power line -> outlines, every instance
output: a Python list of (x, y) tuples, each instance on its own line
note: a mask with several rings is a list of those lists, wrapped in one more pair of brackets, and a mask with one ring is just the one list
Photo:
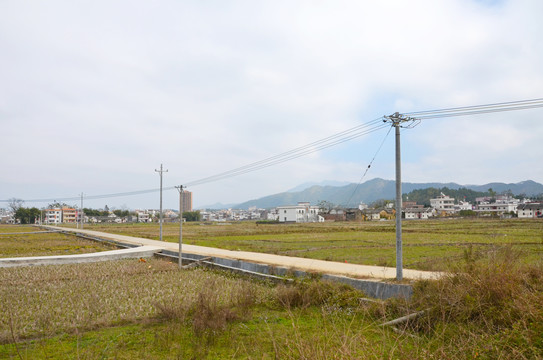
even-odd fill
[(507, 102), (488, 104), (451, 108), (440, 109), (421, 111), (403, 113), (403, 115), (420, 119), (424, 119), (473, 115), (509, 111), (523, 110), (543, 107), (543, 98), (526, 100)]
[(258, 170), (285, 162), (337, 145), (382, 129), (389, 126), (377, 123), (369, 129), (362, 131), (358, 131), (339, 138), (333, 139), (331, 141), (323, 142), (317, 146), (304, 146), (273, 157), (238, 168), (221, 173), (208, 177), (192, 181), (186, 183), (186, 186), (193, 186), (241, 175), (250, 172)]
[[(185, 186), (194, 186), (221, 180), (255, 171), (282, 163), (337, 145), (388, 127), (381, 123), (383, 116), (368, 122), (283, 153), (227, 171), (185, 183)], [(402, 115), (415, 118), (418, 120), (473, 115), (530, 109), (543, 107), (543, 98), (533, 99), (462, 107), (438, 109), (403, 113)], [(160, 188), (135, 191), (88, 196), (84, 199), (91, 200), (130, 196), (159, 192)], [(46, 199), (35, 199), (23, 200), (27, 202), (77, 201), (80, 197), (58, 197)], [(175, 186), (162, 188), (164, 190), (174, 190)], [(9, 198), (0, 202), (10, 202)]]
[[(234, 169), (187, 183), (185, 187), (189, 185), (194, 186), (214, 181), (222, 180), (230, 177), (237, 176), (281, 163), (325, 149), (377, 131), (387, 126), (382, 124), (381, 117), (313, 142), (308, 144), (262, 160)], [(86, 196), (85, 200), (92, 200), (139, 195), (159, 192), (161, 189), (138, 190), (140, 191), (123, 192)], [(23, 201), (28, 202), (45, 202), (68, 201), (74, 201), (79, 200), (79, 197), (57, 197), (55, 198), (29, 199)], [(175, 185), (170, 187), (163, 187), (163, 191), (171, 190), (175, 189)], [(11, 200), (0, 200), (0, 202), (8, 202)]]
[(358, 188), (367, 174), (372, 165), (374, 161), (384, 144), (393, 127), (391, 125), (388, 131), (383, 139), (381, 143), (370, 162), (365, 170), (363, 174), (352, 193), (348, 200), (343, 207), (347, 207), (352, 199)]

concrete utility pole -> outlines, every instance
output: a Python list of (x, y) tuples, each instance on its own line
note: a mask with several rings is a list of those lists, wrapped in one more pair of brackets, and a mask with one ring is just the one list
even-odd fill
[(83, 229), (84, 216), (83, 205), (83, 196), (84, 194), (82, 193), (80, 194), (81, 198), (81, 204), (80, 208), (81, 207), (80, 222), (81, 224), (80, 223), (80, 228)]
[(183, 187), (184, 186), (180, 185), (175, 187), (179, 190), (179, 221), (180, 225), (179, 226), (179, 257), (178, 264), (179, 268), (182, 268), (182, 235), (183, 213)]
[[(403, 279), (402, 230), (402, 200), (401, 167), (401, 155), (400, 132), (400, 128), (405, 127), (410, 128), (419, 123), (412, 124), (418, 119), (403, 116), (397, 112), (389, 116), (385, 116), (383, 122), (390, 122), (395, 128), (395, 142), (396, 150), (395, 148), (396, 186), (396, 205), (395, 203), (396, 211), (396, 279), (399, 281)], [(401, 126), (402, 123), (406, 123), (411, 121), (411, 124), (406, 126)]]
[(161, 163), (160, 170), (155, 169), (155, 172), (159, 172), (160, 176), (160, 199), (159, 228), (160, 228), (159, 233), (159, 240), (163, 242), (163, 231), (162, 226), (163, 220), (162, 199), (162, 191), (163, 185), (162, 187), (163, 181), (163, 172), (168, 172), (168, 170), (163, 170), (163, 166)]

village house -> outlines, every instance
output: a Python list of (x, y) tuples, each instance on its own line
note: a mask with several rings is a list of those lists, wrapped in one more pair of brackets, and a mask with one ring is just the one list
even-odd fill
[(436, 198), (432, 199), (430, 199), (430, 203), (431, 207), (435, 209), (438, 213), (451, 214), (455, 212), (455, 207), (454, 200), (455, 199), (441, 193), (441, 195)]
[(315, 222), (324, 222), (324, 218), (319, 215), (319, 206), (311, 206), (309, 202), (299, 202), (298, 205), (287, 206), (283, 206), (277, 207), (277, 212), (278, 216), (277, 220), (280, 222), (294, 222), (298, 223)]
[(532, 203), (527, 203), (519, 204), (517, 208), (517, 213), (519, 218), (542, 218), (543, 216), (543, 203), (539, 202), (530, 202)]
[(486, 197), (482, 198), (477, 198), (476, 200), (478, 203), (476, 207), (476, 212), (494, 213), (498, 215), (502, 215), (508, 213), (517, 213), (517, 208), (521, 202), (509, 195), (498, 195), (495, 199)]
[(435, 210), (431, 208), (422, 208), (419, 207), (415, 208), (406, 208), (404, 211), (405, 219), (427, 219), (434, 216), (435, 214)]

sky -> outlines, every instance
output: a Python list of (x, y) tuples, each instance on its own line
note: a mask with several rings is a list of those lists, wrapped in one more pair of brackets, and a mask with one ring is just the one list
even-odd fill
[[(0, 10), (0, 199), (21, 198), (27, 206), (47, 207), (48, 202), (29, 201), (119, 193), (159, 188), (160, 178), (155, 170), (164, 165), (163, 187), (179, 185), (258, 161), (395, 112), (406, 112), (539, 98), (543, 98), (543, 2), (539, 0), (484, 1), (478, 0), (348, 1), (344, 0), (280, 1), (44, 1), (2, 0)], [(520, 111), (440, 119), (427, 119), (415, 128), (402, 130), (402, 179), (409, 182), (456, 182), (460, 184), (511, 183), (530, 179), (542, 183), (541, 143), (543, 136), (543, 108)], [(223, 203), (237, 203), (289, 190), (302, 183), (329, 180), (358, 183), (382, 141), (383, 145), (364, 181), (377, 177), (394, 180), (394, 136), (385, 129), (288, 162), (229, 179), (192, 187), (194, 207)], [(84, 201), (84, 207), (129, 209), (159, 208), (159, 192)], [(164, 208), (178, 208), (178, 195), (176, 189), (163, 192)]]

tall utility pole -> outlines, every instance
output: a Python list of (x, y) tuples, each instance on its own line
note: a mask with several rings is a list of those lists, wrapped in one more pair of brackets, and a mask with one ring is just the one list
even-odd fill
[(84, 194), (82, 193), (80, 194), (81, 198), (81, 204), (80, 209), (81, 207), (80, 222), (80, 228), (83, 229), (84, 214), (83, 207), (83, 196)]
[[(395, 148), (396, 188), (396, 205), (395, 203), (396, 211), (396, 279), (399, 281), (403, 279), (402, 230), (402, 200), (401, 167), (401, 155), (400, 132), (401, 127), (406, 127), (408, 128), (413, 127), (413, 122), (417, 120), (417, 119), (406, 117), (397, 112), (389, 116), (385, 116), (383, 122), (390, 122), (395, 128)], [(404, 126), (400, 124), (410, 122), (411, 124)]]
[(162, 241), (163, 239), (163, 231), (162, 227), (163, 219), (162, 200), (162, 191), (163, 185), (162, 187), (163, 181), (163, 172), (168, 172), (168, 170), (163, 170), (163, 166), (161, 163), (160, 170), (155, 169), (155, 172), (159, 172), (160, 176), (160, 202), (159, 225), (160, 229), (159, 240)]
[(179, 229), (179, 257), (178, 264), (179, 268), (182, 268), (182, 235), (183, 213), (183, 185), (176, 186), (179, 192), (179, 224), (180, 222)]

